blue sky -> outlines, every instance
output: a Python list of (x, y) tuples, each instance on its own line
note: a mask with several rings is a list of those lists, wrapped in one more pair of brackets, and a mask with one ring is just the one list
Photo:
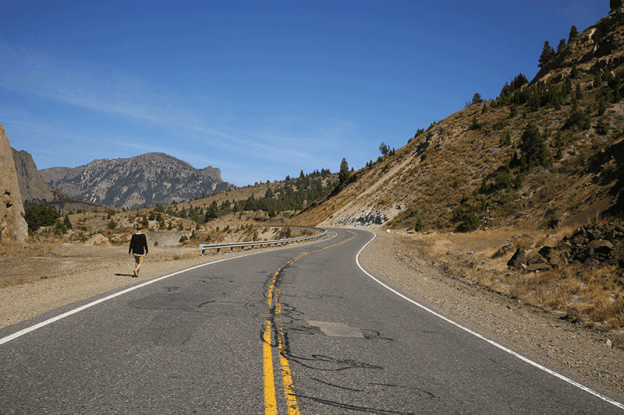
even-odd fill
[(0, 30), (0, 120), (13, 147), (31, 153), (38, 167), (77, 166), (99, 159), (125, 158), (149, 152), (164, 152), (200, 168), (210, 165), (221, 169), (223, 179), (239, 186), (282, 179), (323, 168), (336, 172), (343, 157), (356, 169), (377, 158), (381, 141), (398, 149), (418, 130), (461, 109), (477, 91), (486, 99), (497, 97), (503, 85), (521, 72), (531, 80), (538, 71), (537, 64), (545, 39), (555, 48), (562, 38), (567, 39), (572, 24), (582, 31), (609, 13), (609, 0), (483, 1), (214, 1), (58, 1), (0, 0), (3, 21)]

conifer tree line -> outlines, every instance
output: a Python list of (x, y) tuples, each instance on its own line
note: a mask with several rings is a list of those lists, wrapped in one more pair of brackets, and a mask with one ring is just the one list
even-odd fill
[[(252, 195), (246, 201), (226, 200), (219, 205), (215, 200), (205, 210), (194, 208), (188, 214), (188, 218), (196, 221), (207, 222), (229, 213), (234, 213), (248, 211), (263, 211), (268, 213), (269, 217), (274, 217), (285, 211), (299, 211), (330, 194), (336, 185), (331, 180), (331, 173), (329, 169), (322, 169), (306, 175), (302, 170), (299, 178), (293, 179), (288, 176), (282, 185), (272, 190), (269, 186), (264, 195)], [(182, 214), (187, 213), (183, 210)]]

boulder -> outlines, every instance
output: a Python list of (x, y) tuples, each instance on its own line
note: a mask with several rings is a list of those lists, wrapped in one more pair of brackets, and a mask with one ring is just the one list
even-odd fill
[(588, 245), (589, 248), (593, 250), (593, 252), (597, 254), (608, 255), (612, 252), (614, 247), (612, 243), (606, 240), (598, 239), (591, 241)]
[(87, 244), (97, 246), (112, 246), (108, 238), (103, 235), (98, 233), (94, 235), (85, 242)]
[(507, 266), (511, 268), (520, 268), (524, 265), (527, 265), (528, 254), (532, 251), (528, 250), (525, 250), (519, 247), (511, 258), (507, 263)]
[(543, 246), (538, 252), (541, 256), (545, 258), (549, 258), (553, 256), (555, 252), (555, 248), (547, 246)]
[(0, 243), (11, 240), (23, 243), (26, 239), (28, 235), (28, 228), (24, 217), (25, 215), (16, 172), (13, 156), (13, 152), (3, 127), (0, 123), (0, 194), (2, 199), (0, 205)]
[(558, 268), (560, 264), (563, 265), (565, 265), (564, 261), (559, 257), (551, 257), (548, 262), (552, 267), (557, 268)]

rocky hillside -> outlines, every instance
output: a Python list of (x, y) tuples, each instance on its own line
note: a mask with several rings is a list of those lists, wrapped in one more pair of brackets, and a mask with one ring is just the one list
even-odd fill
[(83, 210), (88, 211), (96, 209), (104, 209), (107, 207), (100, 204), (88, 202), (74, 197), (58, 189), (43, 181), (34, 161), (31, 154), (23, 150), (19, 151), (12, 149), (14, 162), (22, 200), (25, 208), (36, 204), (42, 201), (55, 207), (60, 213), (64, 214), (71, 211)]
[(0, 205), (0, 243), (10, 240), (24, 242), (27, 236), (27, 226), (24, 216), (24, 211), (11, 147), (2, 125), (0, 123), (0, 194), (2, 198)]
[(189, 199), (235, 188), (235, 186), (222, 180), (219, 169), (211, 167), (196, 169), (187, 163), (162, 153), (150, 153), (126, 159), (121, 158), (110, 160), (106, 159), (96, 160), (86, 165), (74, 168), (60, 167), (39, 170), (43, 180), (73, 196), (84, 200), (122, 208), (134, 208), (159, 204), (165, 205), (177, 201)]
[(616, 9), (596, 24), (574, 37), (547, 62), (531, 83), (521, 73), (503, 86), (499, 98), (487, 101), (474, 101), (464, 109), (417, 132), (404, 147), (379, 158), (354, 174), (327, 200), (297, 217), (297, 222), (330, 226), (360, 226), (379, 225), (405, 231), (462, 231), (510, 226), (515, 227), (540, 228), (581, 225), (600, 215), (622, 216), (624, 207), (624, 108), (622, 102), (624, 91), (624, 10)]

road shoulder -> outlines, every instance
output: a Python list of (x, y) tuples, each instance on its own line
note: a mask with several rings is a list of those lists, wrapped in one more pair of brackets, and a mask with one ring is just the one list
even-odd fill
[(399, 236), (378, 231), (377, 237), (360, 255), (361, 263), (376, 275), (421, 302), (495, 341), (532, 359), (586, 384), (624, 400), (624, 351), (606, 345), (601, 335), (557, 319), (534, 308), (473, 285), (449, 277), (434, 266), (432, 261), (418, 256), (418, 253), (406, 253)]

